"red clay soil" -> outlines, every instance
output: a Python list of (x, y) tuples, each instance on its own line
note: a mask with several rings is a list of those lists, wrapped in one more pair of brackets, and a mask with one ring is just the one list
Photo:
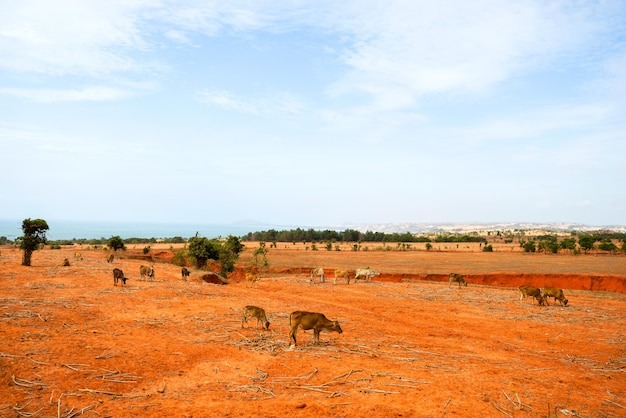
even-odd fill
[[(182, 281), (179, 267), (171, 264), (171, 251), (153, 245), (155, 280), (140, 281), (139, 266), (150, 261), (131, 258), (132, 248), (109, 265), (104, 251), (81, 248), (45, 249), (34, 253), (32, 267), (21, 266), (21, 251), (7, 247), (0, 248), (0, 417), (129, 417), (166, 416), (189, 417), (311, 417), (400, 416), (404, 417), (481, 416), (508, 417), (626, 417), (626, 257), (605, 255), (528, 255), (513, 251), (482, 253), (478, 251), (310, 251), (301, 246), (281, 245), (268, 251), (269, 263), (256, 287), (247, 287), (242, 278), (256, 244), (249, 243), (227, 285), (206, 284), (200, 278), (207, 272), (193, 269), (189, 281)], [(297, 331), (298, 347), (289, 347), (289, 314), (297, 309), (319, 312), (340, 323), (344, 333), (322, 333), (320, 345), (313, 344), (311, 331)], [(519, 284), (552, 285), (563, 288), (570, 305), (541, 307), (531, 300), (519, 301)], [(333, 283), (333, 270), (368, 267), (382, 272), (370, 282)], [(246, 304), (264, 307), (271, 323), (269, 332), (257, 328), (254, 318), (242, 328), (242, 309)], [(324, 283), (308, 284), (310, 267), (323, 266), (329, 279)], [(468, 287), (448, 286), (447, 275), (453, 271), (465, 275)], [(129, 279), (126, 286), (113, 286), (112, 268), (121, 268)], [(83, 259), (74, 259), (74, 251), (81, 251)], [(69, 259), (71, 266), (62, 267), (64, 257)]]

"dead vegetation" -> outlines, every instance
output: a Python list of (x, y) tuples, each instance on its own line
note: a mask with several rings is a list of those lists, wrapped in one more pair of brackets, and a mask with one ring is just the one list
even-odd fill
[[(18, 256), (13, 263), (0, 265), (3, 278), (13, 269), (20, 273), (0, 283), (0, 416), (165, 416), (175, 408), (182, 415), (238, 415), (252, 407), (257, 415), (334, 416), (460, 416), (472, 411), (481, 416), (545, 417), (620, 417), (625, 411), (626, 387), (621, 383), (626, 372), (625, 295), (568, 290), (571, 307), (543, 307), (519, 301), (518, 289), (472, 284), (459, 289), (441, 282), (360, 282), (351, 285), (326, 283), (311, 289), (306, 275), (265, 275), (261, 286), (247, 289), (245, 281), (230, 280), (227, 286), (204, 283), (197, 274), (182, 282), (178, 266), (158, 265), (159, 281), (138, 281), (132, 274), (126, 288), (114, 287), (110, 280), (111, 268), (100, 252), (82, 250), (83, 260), (66, 273), (54, 257), (67, 255), (48, 251), (35, 260), (53, 267), (20, 268)], [(301, 309), (324, 312), (341, 322), (344, 334), (322, 333), (320, 345), (313, 344), (311, 331), (303, 332), (297, 349), (289, 349), (289, 312)], [(241, 307), (250, 304), (265, 307), (271, 329), (241, 328)], [(116, 259), (116, 266), (136, 273), (141, 260)], [(381, 264), (367, 263), (383, 271)]]

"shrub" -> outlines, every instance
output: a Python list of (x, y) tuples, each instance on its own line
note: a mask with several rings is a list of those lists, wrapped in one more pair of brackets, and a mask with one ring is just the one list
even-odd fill
[(522, 244), (521, 244), (524, 251), (525, 252), (533, 252), (533, 254), (536, 250), (536, 243), (533, 241), (529, 241)]
[(482, 250), (484, 252), (493, 252), (493, 248), (491, 244), (488, 244), (484, 246)]

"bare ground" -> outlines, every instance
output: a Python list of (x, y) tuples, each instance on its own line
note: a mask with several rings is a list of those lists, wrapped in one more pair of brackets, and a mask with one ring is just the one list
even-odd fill
[[(469, 247), (453, 251), (307, 251), (302, 247), (287, 245), (269, 251), (270, 266), (254, 289), (238, 279), (251, 257), (253, 245), (242, 255), (240, 268), (227, 285), (205, 284), (200, 279), (202, 272), (193, 270), (189, 282), (181, 281), (180, 267), (160, 262), (172, 257), (165, 248), (157, 256), (155, 281), (139, 280), (139, 266), (148, 262), (130, 258), (118, 258), (108, 265), (104, 251), (80, 249), (84, 259), (74, 260), (74, 249), (44, 250), (33, 253), (33, 267), (21, 267), (21, 251), (2, 247), (0, 258), (0, 416), (64, 417), (193, 416), (339, 417), (373, 416), (626, 417), (626, 258), (618, 256), (531, 256), (504, 249), (490, 255)], [(298, 309), (321, 312), (341, 323), (344, 333), (322, 333), (320, 345), (313, 345), (311, 332), (298, 331), (298, 347), (289, 348), (289, 313)], [(571, 306), (540, 307), (528, 300), (520, 301), (517, 289), (521, 281), (564, 287)], [(370, 282), (332, 284), (334, 268), (351, 269), (371, 266), (383, 274)], [(241, 311), (249, 303), (267, 309), (271, 331), (255, 330), (255, 319), (242, 329)], [(323, 265), (331, 279), (323, 284), (309, 285), (307, 269)], [(442, 282), (452, 270), (466, 275), (470, 286), (458, 288)], [(126, 286), (113, 287), (112, 267), (122, 268), (130, 279)], [(67, 256), (72, 266), (60, 266)]]

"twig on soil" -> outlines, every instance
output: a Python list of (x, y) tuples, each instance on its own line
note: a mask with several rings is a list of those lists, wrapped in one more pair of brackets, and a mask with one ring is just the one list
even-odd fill
[(417, 389), (419, 388), (418, 386), (408, 385), (396, 384), (390, 383), (386, 383), (385, 386), (401, 387)]
[(626, 407), (619, 404), (610, 400), (606, 399), (605, 398), (605, 402), (607, 402), (615, 405), (621, 408), (626, 409)]
[(41, 408), (34, 412), (23, 412), (22, 410), (32, 402), (30, 399), (27, 403), (22, 406), (14, 406), (13, 409), (19, 416), (28, 417), (32, 417), (37, 415), (43, 408)]
[(63, 416), (59, 415), (59, 417), (66, 418), (72, 418), (78, 415), (82, 415), (83, 413), (92, 409), (96, 407), (97, 405), (93, 404), (95, 405), (90, 405), (74, 412), (73, 413), (73, 408), (64, 415)]
[(135, 383), (137, 379), (141, 379), (141, 377), (128, 374), (129, 373), (122, 373), (119, 371), (107, 371), (108, 373), (92, 376), (92, 378), (99, 379), (106, 381), (118, 383)]
[(3, 353), (0, 352), (0, 357), (5, 357), (16, 358), (23, 357), (19, 355), (14, 355)]
[(363, 388), (358, 390), (360, 391), (359, 392), (369, 393), (373, 393), (392, 394), (401, 394), (401, 392), (394, 392), (376, 389), (368, 388)]
[(312, 372), (308, 375), (303, 375), (291, 377), (292, 376), (278, 376), (273, 378), (274, 380), (278, 379), (282, 380), (297, 379), (301, 379), (308, 380), (314, 376), (316, 373), (317, 375), (318, 369), (314, 368)]
[(347, 380), (353, 373), (363, 372), (362, 368), (358, 370), (350, 370), (350, 371), (339, 376), (333, 378), (333, 380), (341, 379), (342, 378), (346, 378), (343, 380)]
[(27, 387), (31, 388), (36, 386), (47, 387), (47, 385), (43, 383), (37, 382), (32, 382), (24, 379), (18, 378), (13, 375), (12, 377), (13, 383), (19, 386)]
[(270, 390), (257, 385), (241, 385), (237, 387), (237, 390), (230, 390), (229, 388), (229, 391), (237, 392), (241, 391), (254, 392), (259, 392), (267, 394), (272, 396), (273, 397), (275, 396), (273, 392), (273, 391)]
[(77, 389), (81, 392), (93, 393), (100, 394), (108, 395), (118, 397), (120, 397), (124, 396), (122, 394), (106, 391), (90, 389), (85, 388), (87, 389)]
[(131, 395), (125, 395), (117, 393), (107, 391), (97, 390), (85, 388), (86, 389), (77, 389), (81, 392), (93, 393), (98, 394), (102, 394), (112, 396), (119, 398), (131, 399), (142, 398), (147, 398), (151, 397), (151, 394)]
[(97, 356), (95, 356), (95, 359), (107, 359), (111, 358), (116, 354), (112, 352), (105, 352)]
[(334, 391), (330, 391), (323, 389), (319, 386), (311, 386), (306, 385), (302, 386), (287, 386), (287, 388), (292, 389), (301, 389), (319, 392), (322, 393), (328, 394), (331, 396), (329, 397), (347, 396), (347, 394), (340, 392)]
[(76, 368), (79, 366), (89, 367), (89, 365), (87, 364), (63, 364), (60, 366), (66, 367), (70, 369), (75, 371), (79, 372), (83, 371)]
[(497, 410), (505, 415), (510, 418), (513, 418), (513, 415), (510, 414), (505, 410), (501, 407), (494, 401), (492, 404), (496, 410)]

